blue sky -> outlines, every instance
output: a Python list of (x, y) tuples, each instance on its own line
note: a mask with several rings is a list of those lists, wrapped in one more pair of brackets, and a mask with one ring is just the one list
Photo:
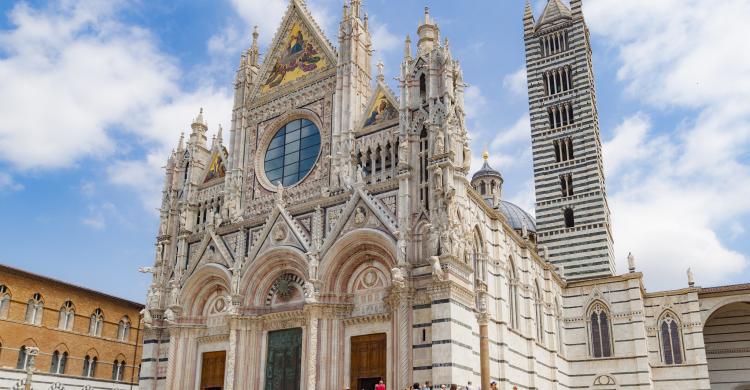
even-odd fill
[[(229, 128), (232, 83), (240, 52), (249, 46), (252, 26), (260, 26), (262, 50), (270, 42), (286, 6), (287, 0), (234, 0), (159, 2), (138, 0), (88, 1), (56, 0), (0, 3), (0, 200), (2, 251), (0, 262), (136, 300), (143, 300), (149, 279), (135, 270), (152, 262), (163, 166), (181, 131), (187, 131), (200, 106), (204, 107), (211, 131), (220, 123)], [(685, 270), (691, 265), (703, 286), (750, 281), (748, 225), (750, 201), (750, 51), (741, 49), (750, 33), (750, 3), (743, 0), (708, 2), (701, 0), (584, 0), (584, 10), (592, 35), (597, 92), (616, 254), (621, 273), (626, 254), (632, 250), (651, 290), (686, 286)], [(388, 81), (397, 75), (405, 35), (413, 36), (426, 4), (464, 70), (469, 87), (466, 101), (476, 169), (483, 145), (489, 145), (492, 165), (506, 176), (504, 197), (533, 210), (533, 193), (522, 34), (523, 1), (365, 1), (375, 45), (374, 60), (383, 59)], [(341, 0), (306, 0), (315, 17), (335, 44)], [(532, 2), (538, 17), (544, 0)]]

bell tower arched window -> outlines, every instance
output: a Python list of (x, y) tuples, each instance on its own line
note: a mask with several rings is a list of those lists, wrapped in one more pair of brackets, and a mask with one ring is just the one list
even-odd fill
[(564, 223), (566, 228), (572, 228), (575, 226), (574, 215), (574, 211), (570, 208), (566, 208), (563, 212), (564, 219)]
[(429, 174), (427, 165), (428, 163), (428, 159), (429, 143), (427, 130), (423, 127), (420, 134), (419, 153), (420, 170), (419, 193), (420, 202), (426, 210), (430, 210), (429, 199)]

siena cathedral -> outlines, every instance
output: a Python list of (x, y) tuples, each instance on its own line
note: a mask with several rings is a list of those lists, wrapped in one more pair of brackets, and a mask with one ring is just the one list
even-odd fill
[(615, 273), (612, 232), (606, 192), (589, 34), (579, 0), (549, 0), (542, 14), (535, 17), (528, 3), (523, 18), (536, 200), (535, 216), (502, 198), (503, 176), (487, 162), (472, 171), (464, 96), (466, 85), (461, 67), (426, 8), (413, 40), (406, 38), (395, 92), (385, 82), (382, 64), (373, 64), (371, 32), (360, 0), (346, 0), (339, 26), (337, 47), (326, 38), (302, 0), (292, 0), (262, 61), (255, 31), (251, 47), (242, 54), (234, 83), (234, 105), (227, 146), (220, 127), (209, 144), (203, 111), (194, 118), (188, 139), (181, 139), (167, 162), (152, 283), (147, 300), (140, 389), (314, 390), (371, 389), (382, 379), (388, 389), (403, 389), (415, 382), (465, 385), (470, 381), (486, 390), (493, 381), (502, 389), (750, 389), (750, 284), (699, 288), (688, 269), (683, 289), (647, 292), (633, 255), (628, 256), (628, 273)]

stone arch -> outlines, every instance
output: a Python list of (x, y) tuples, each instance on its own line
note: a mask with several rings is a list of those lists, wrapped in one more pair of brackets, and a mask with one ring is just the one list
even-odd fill
[(595, 376), (591, 386), (589, 388), (593, 390), (615, 390), (619, 389), (616, 383), (614, 376), (607, 374), (600, 374)]
[[(746, 295), (737, 295), (733, 296), (729, 296), (712, 302), (716, 302), (711, 306), (706, 308), (702, 308), (701, 317), (702, 323), (705, 325), (711, 318), (716, 312), (729, 305), (735, 303), (750, 303)], [(702, 298), (701, 305), (709, 300), (703, 299)]]
[(97, 349), (92, 347), (93, 348), (89, 348), (84, 355), (87, 356), (88, 356), (93, 359), (94, 358), (100, 359), (100, 357), (99, 353)]
[(351, 278), (355, 270), (362, 264), (369, 261), (380, 261), (385, 268), (389, 270), (396, 266), (395, 256), (396, 248), (396, 243), (394, 239), (383, 232), (375, 229), (363, 228), (348, 233), (338, 239), (325, 254), (321, 263), (320, 277), (323, 291), (333, 293), (346, 293)]
[[(711, 388), (724, 389), (745, 389), (750, 383), (750, 369), (745, 365), (737, 364), (737, 351), (742, 351), (750, 347), (750, 343), (744, 335), (750, 334), (750, 300), (741, 296), (735, 296), (716, 300), (716, 303), (708, 313), (707, 318), (704, 322), (702, 333)], [(704, 301), (712, 298), (700, 298)]]
[(216, 300), (217, 294), (229, 294), (231, 282), (231, 274), (226, 268), (218, 264), (210, 263), (201, 266), (194, 272), (183, 286), (180, 299), (186, 316), (198, 316), (205, 315), (208, 304)]
[(595, 299), (588, 304), (585, 313), (585, 318), (587, 334), (587, 343), (590, 355), (595, 358), (614, 356), (614, 338), (612, 332), (612, 312), (611, 307), (603, 300), (599, 299)]
[(265, 252), (253, 261), (244, 272), (240, 284), (240, 292), (244, 297), (245, 305), (260, 307), (264, 306), (265, 300), (268, 293), (275, 281), (281, 276), (287, 273), (296, 275), (303, 280), (307, 280), (308, 270), (308, 261), (305, 254), (296, 247), (286, 246), (282, 246)]

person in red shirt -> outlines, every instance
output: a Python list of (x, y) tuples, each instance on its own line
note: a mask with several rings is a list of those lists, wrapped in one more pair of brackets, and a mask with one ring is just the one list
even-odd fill
[(386, 387), (383, 381), (384, 380), (380, 380), (378, 384), (375, 386), (375, 390), (386, 390)]

